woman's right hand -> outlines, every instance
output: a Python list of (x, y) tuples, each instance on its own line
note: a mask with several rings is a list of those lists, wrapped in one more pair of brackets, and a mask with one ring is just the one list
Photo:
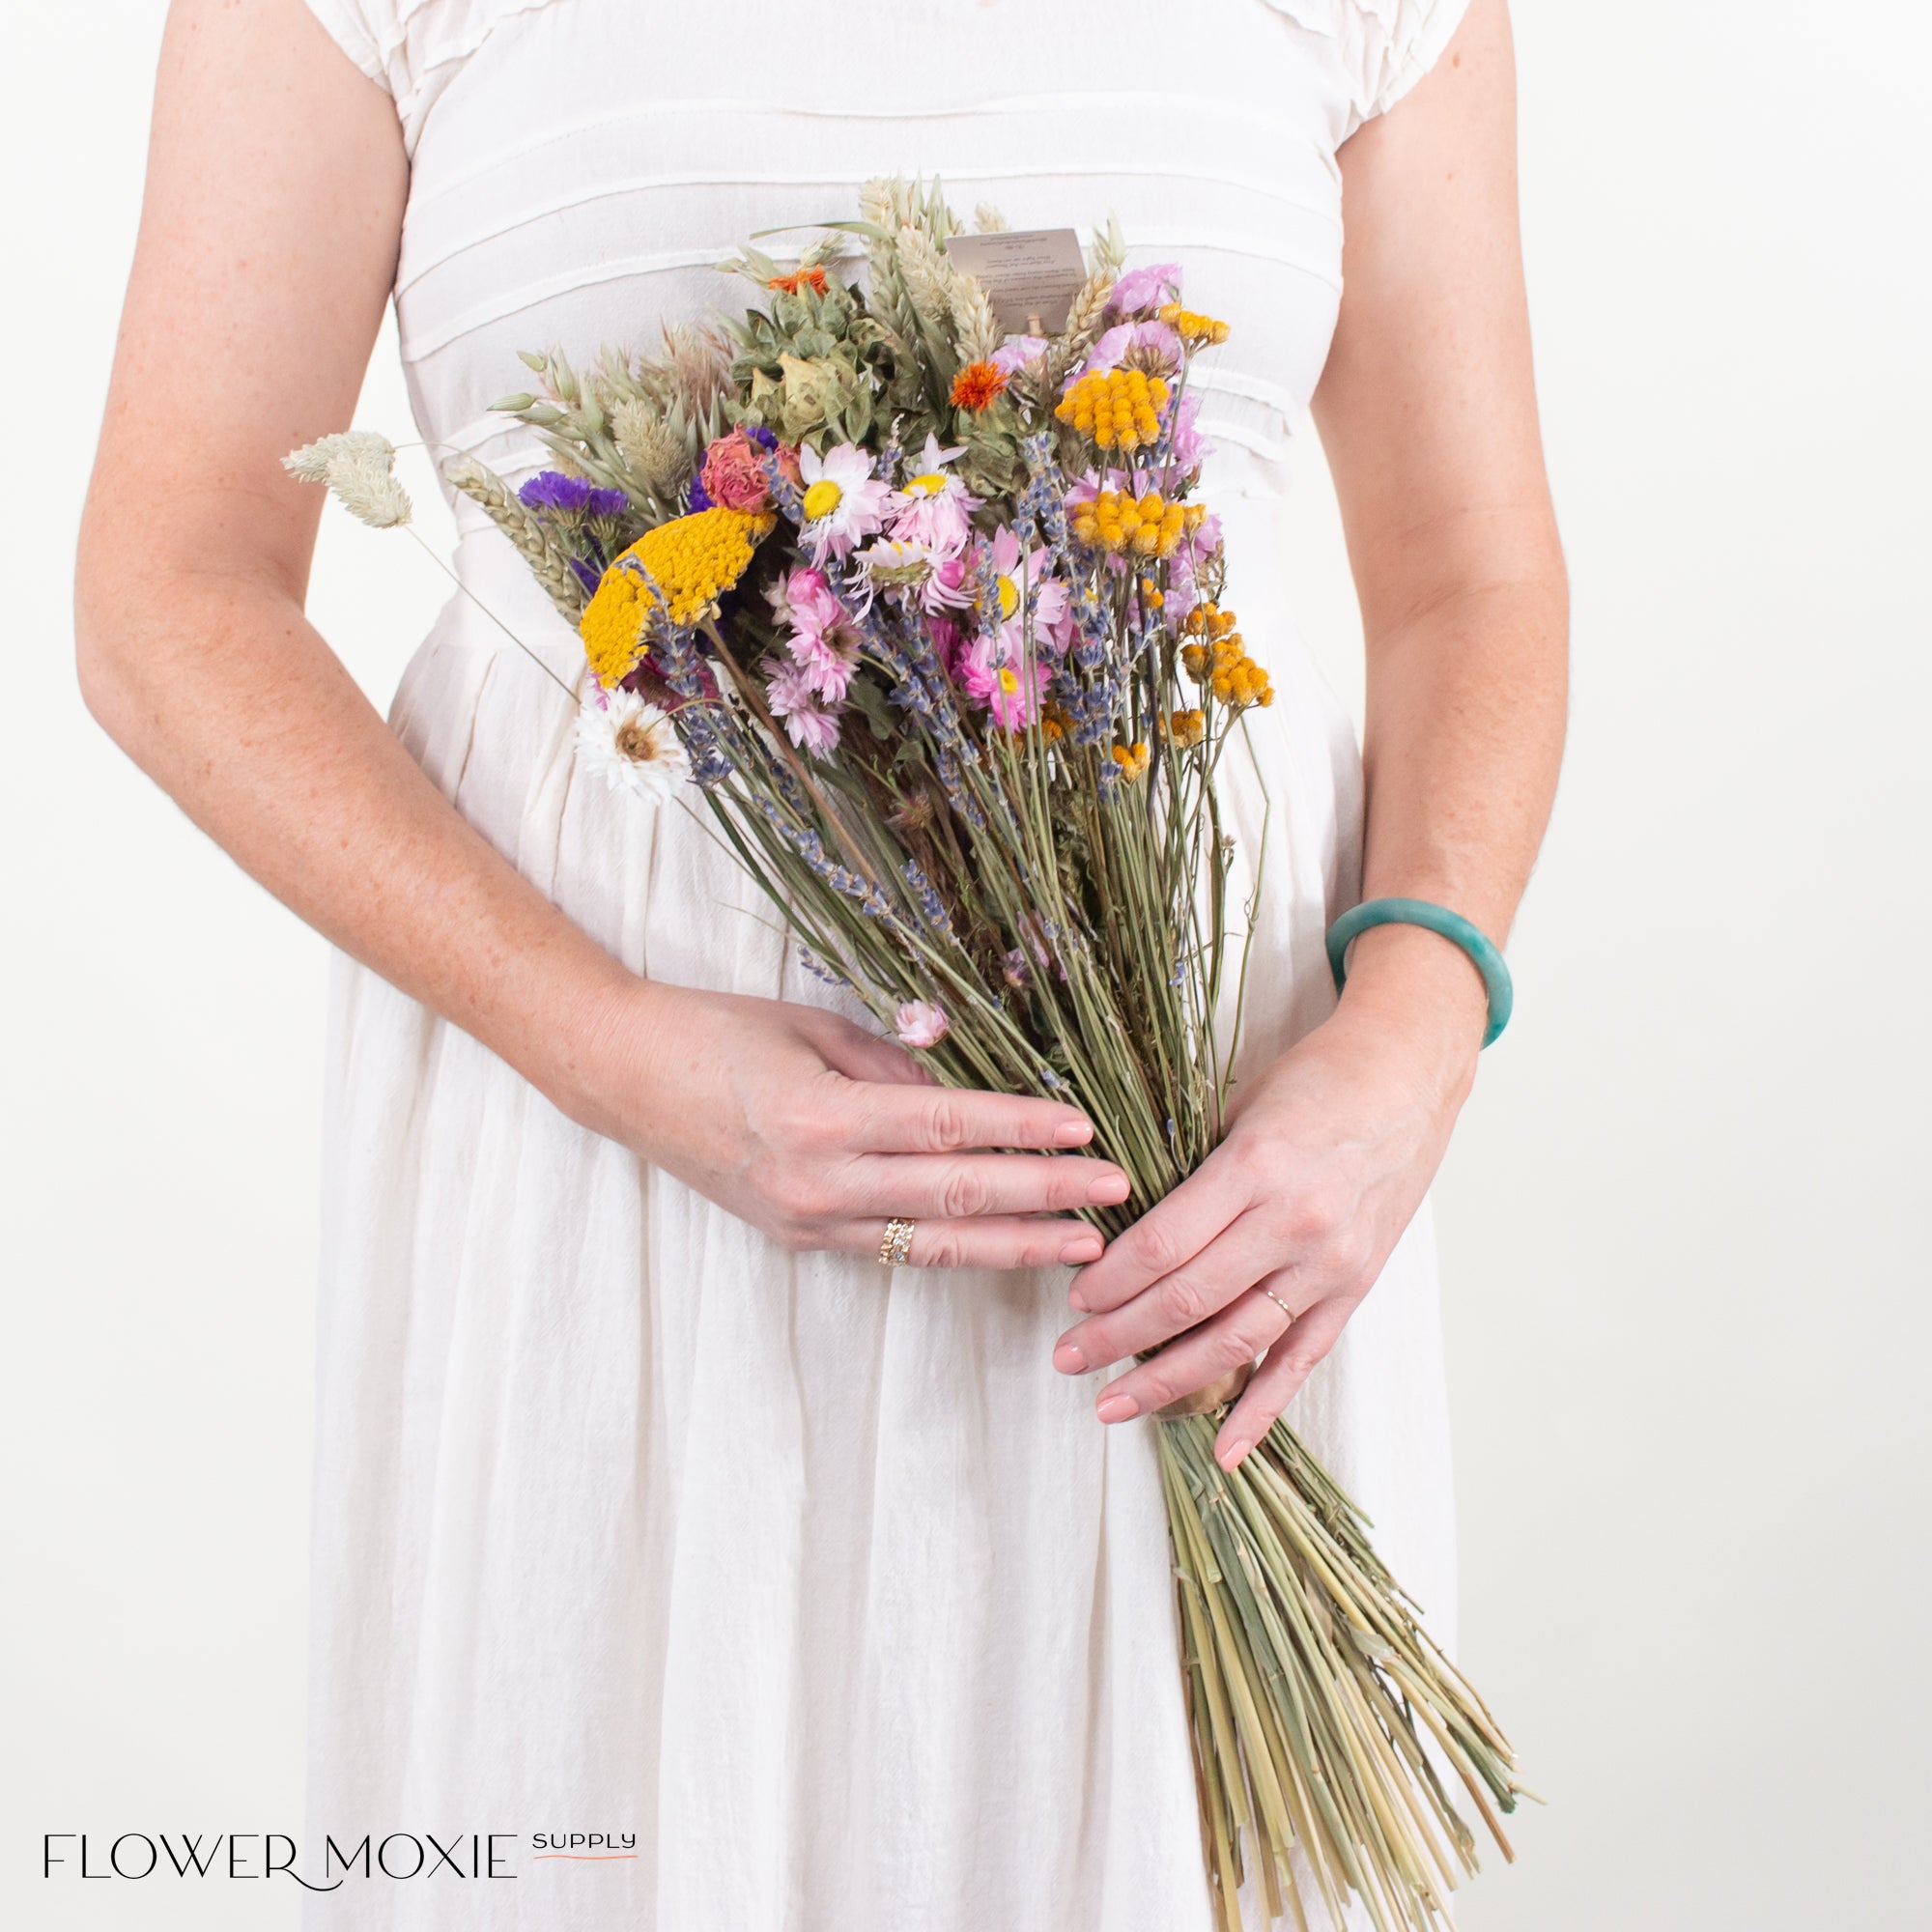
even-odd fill
[(594, 1091), (569, 1111), (793, 1250), (839, 1250), (875, 1257), (890, 1218), (902, 1215), (916, 1222), (909, 1263), (918, 1266), (1005, 1268), (1091, 1263), (1103, 1251), (1097, 1231), (1060, 1216), (1078, 1207), (1119, 1204), (1130, 1192), (1126, 1176), (1111, 1163), (1066, 1151), (1091, 1143), (1093, 1126), (1075, 1108), (1054, 1101), (938, 1087), (898, 1045), (820, 1008), (637, 981), (599, 1021), (605, 1047), (578, 1060), (599, 1068)]

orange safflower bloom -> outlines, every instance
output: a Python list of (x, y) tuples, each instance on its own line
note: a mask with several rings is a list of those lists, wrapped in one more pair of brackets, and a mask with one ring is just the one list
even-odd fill
[(821, 296), (827, 293), (827, 278), (821, 266), (813, 266), (770, 278), (767, 284), (768, 289), (797, 295), (802, 287), (810, 287), (814, 294)]
[(980, 360), (968, 364), (958, 372), (952, 386), (951, 401), (954, 407), (976, 412), (987, 409), (1008, 385), (1007, 374), (990, 361)]

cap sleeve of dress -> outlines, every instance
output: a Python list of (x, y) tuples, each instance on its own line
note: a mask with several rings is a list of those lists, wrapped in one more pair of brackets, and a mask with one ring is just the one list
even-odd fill
[(543, 12), (558, 0), (305, 0), (305, 4), (355, 63), (391, 95), (412, 155), (428, 109), (464, 62), (500, 28)]
[(1378, 41), (1372, 39), (1373, 64), (1367, 77), (1369, 88), (1363, 120), (1387, 111), (1432, 69), (1453, 36), (1465, 12), (1469, 0), (1392, 0), (1390, 5), (1368, 5), (1363, 9), (1382, 30)]
[(1264, 4), (1321, 45), (1330, 64), (1339, 99), (1339, 123), (1334, 130), (1338, 144), (1370, 119), (1395, 105), (1435, 63), (1463, 18), (1469, 0), (1263, 0)]
[(305, 0), (305, 5), (335, 43), (363, 72), (393, 95), (383, 29), (386, 26), (391, 48), (401, 37), (396, 31), (395, 7), (387, 0)]

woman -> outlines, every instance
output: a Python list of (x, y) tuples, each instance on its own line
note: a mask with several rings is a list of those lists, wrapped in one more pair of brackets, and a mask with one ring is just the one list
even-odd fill
[[(1474, 1071), (1485, 1000), (1468, 961), (1433, 933), (1386, 926), (1361, 939), (1338, 1005), (1321, 957), (1325, 925), (1360, 894), (1430, 897), (1504, 935), (1545, 823), (1561, 740), (1565, 589), (1539, 451), (1516, 237), (1510, 47), (1500, 1), (1284, 0), (747, 8), (730, 15), (617, 0), (177, 0), (164, 47), (146, 210), (79, 564), (80, 673), (95, 715), (214, 838), (339, 948), (321, 1325), (312, 1833), (513, 1833), (515, 1882), (351, 1878), (316, 1909), (331, 1926), (619, 1928), (1206, 1928), (1208, 1915), (1148, 1411), (1266, 1351), (1217, 1444), (1230, 1466), (1284, 1406), (1377, 1520), (1381, 1548), (1447, 1634), (1454, 1565), (1433, 1264), (1420, 1206)], [(1281, 694), (1260, 744), (1275, 810), (1239, 1119), (1206, 1169), (1107, 1250), (1066, 1210), (1125, 1193), (1068, 1107), (936, 1091), (795, 970), (744, 882), (687, 813), (634, 808), (571, 780), (568, 707), (470, 603), (448, 606), (382, 721), (301, 614), (318, 498), (280, 473), (281, 453), (345, 422), (391, 289), (422, 434), (517, 476), (542, 453), (488, 412), (523, 347), (639, 341), (731, 296), (710, 269), (746, 234), (844, 213), (867, 176), (938, 173), (957, 205), (996, 200), (1016, 228), (1120, 217), (1139, 263), (1179, 261), (1190, 300), (1235, 322), (1203, 402), (1237, 605)], [(1369, 639), (1366, 754), (1298, 646), (1277, 577), (1283, 454), (1311, 401), (1340, 493)], [(568, 679), (582, 659), (503, 542), (461, 505), (463, 580)], [(633, 1858), (537, 1862), (534, 1833), (632, 1833)], [(890, 1216), (917, 1221), (907, 1270), (875, 1260)]]

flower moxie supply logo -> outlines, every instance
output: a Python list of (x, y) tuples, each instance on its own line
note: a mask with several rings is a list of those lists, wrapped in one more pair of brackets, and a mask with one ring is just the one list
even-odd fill
[(632, 1833), (538, 1833), (532, 1837), (532, 1857), (536, 1860), (570, 1860), (582, 1861), (611, 1861), (637, 1859), (636, 1834)]
[(128, 1832), (107, 1839), (100, 1834), (59, 1833), (43, 1833), (43, 1877), (139, 1882), (157, 1878), (255, 1880), (287, 1877), (310, 1891), (334, 1891), (351, 1879), (403, 1882), (421, 1879), (501, 1880), (520, 1876), (508, 1866), (522, 1834), (513, 1833), (459, 1833), (444, 1839), (429, 1833), (393, 1833), (379, 1838), (371, 1833), (344, 1844), (331, 1834), (325, 1836), (319, 1873), (291, 1835), (279, 1833), (182, 1833)]

